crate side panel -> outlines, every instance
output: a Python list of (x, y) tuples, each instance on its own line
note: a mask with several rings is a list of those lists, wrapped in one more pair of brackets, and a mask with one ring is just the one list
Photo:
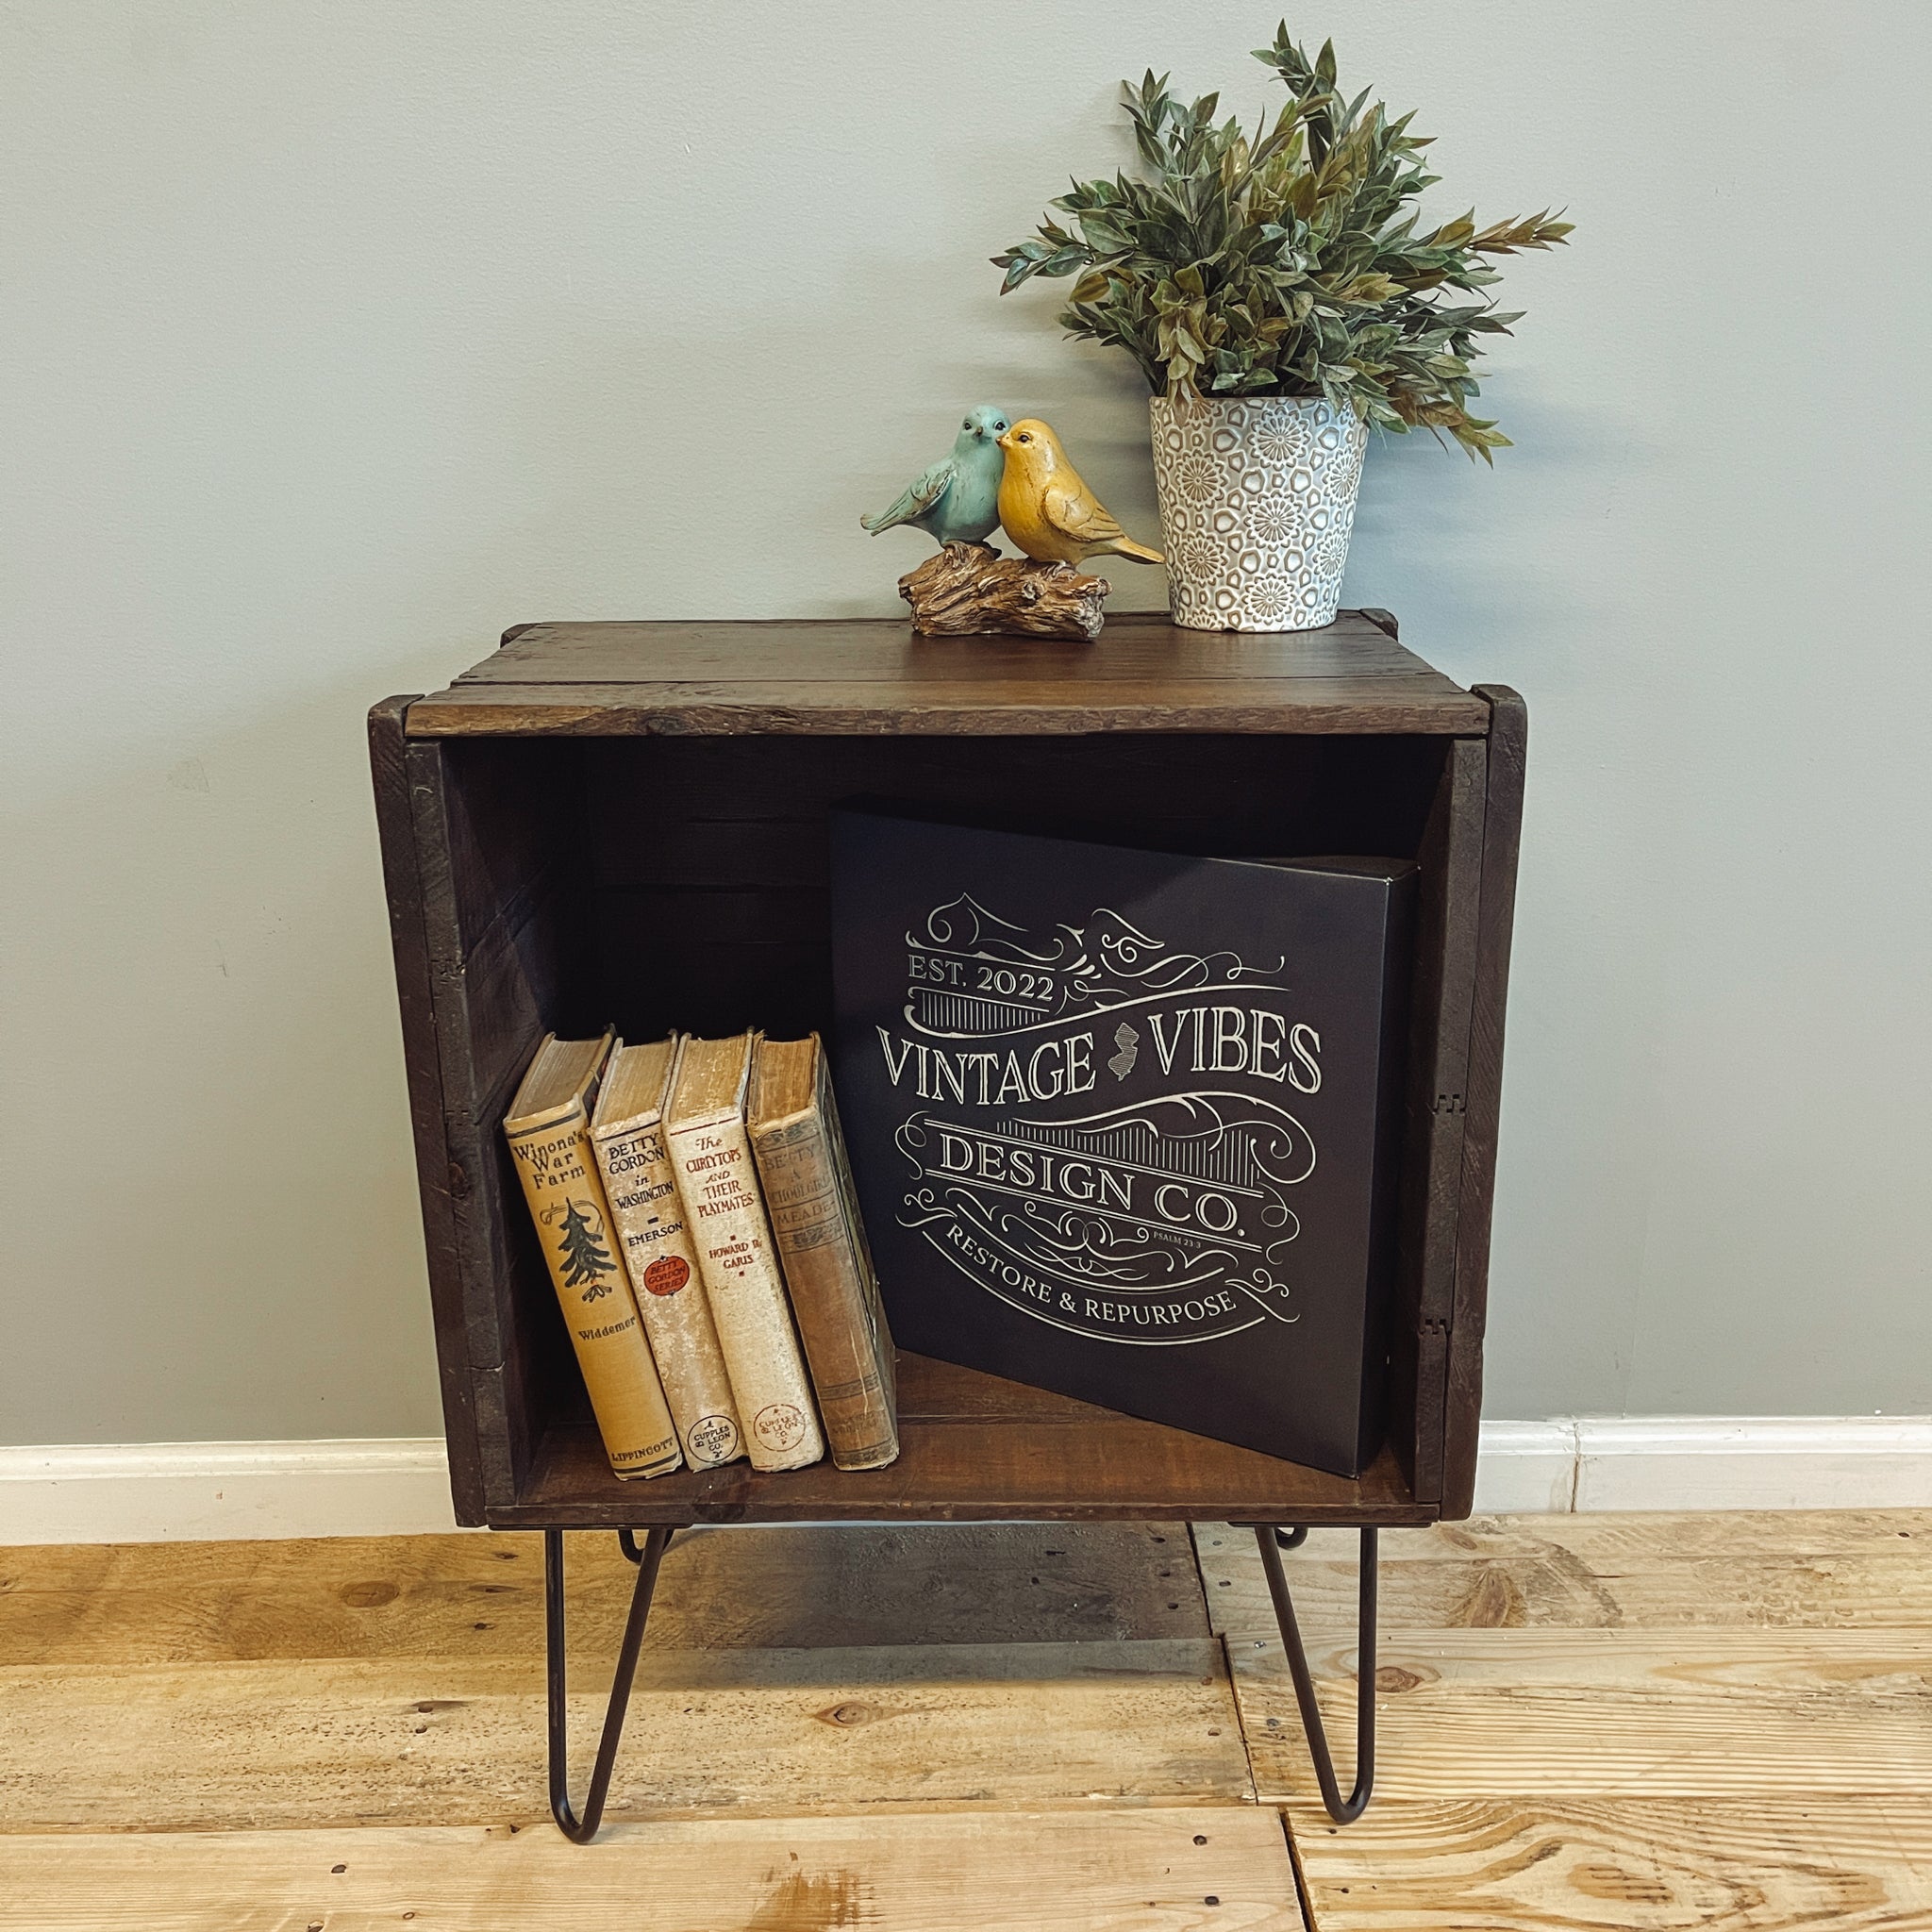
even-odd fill
[[(1441, 1495), (1447, 1364), (1454, 1305), (1457, 1224), (1465, 1124), (1469, 1017), (1474, 986), (1480, 872), (1484, 767), (1482, 741), (1452, 741), (1419, 854), (1421, 868), (1399, 1200), (1395, 1307), (1391, 1326), (1391, 1420), (1417, 1499), (1433, 1502)], [(1406, 1435), (1399, 1430), (1404, 1416), (1414, 1419)]]
[(1527, 748), (1527, 709), (1519, 694), (1507, 687), (1477, 687), (1492, 707), (1492, 727), (1487, 741), (1481, 878), (1466, 1087), (1467, 1102), (1444, 1422), (1445, 1461), (1441, 1501), (1446, 1516), (1465, 1518), (1473, 1507), (1481, 1405), (1482, 1364), (1503, 1065), (1505, 1023)]

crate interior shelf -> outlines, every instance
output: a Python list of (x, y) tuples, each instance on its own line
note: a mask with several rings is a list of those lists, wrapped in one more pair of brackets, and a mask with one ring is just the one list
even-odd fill
[[(1462, 688), (1403, 647), (1387, 613), (1348, 613), (1325, 631), (1258, 638), (1181, 631), (1156, 618), (1115, 617), (1093, 646), (1007, 639), (916, 641), (896, 622), (526, 625), (445, 691), (375, 706), (370, 726), (454, 1491), (459, 1520), (519, 1528), (783, 1520), (1154, 1517), (1388, 1524), (1467, 1514), (1473, 1487), (1503, 1009), (1521, 798), (1524, 713), (1511, 691)], [(1166, 851), (1229, 855), (1361, 854), (1413, 858), (1419, 867), (1386, 1450), (1359, 1479), (1339, 1477), (919, 1357), (901, 1357), (904, 1452), (886, 1471), (758, 1475), (744, 1465), (619, 1484), (604, 1462), (498, 1128), (510, 1091), (543, 1031), (798, 1031), (831, 1022), (826, 810), (859, 794), (982, 811)]]
[(1437, 1512), (1417, 1506), (1389, 1451), (1358, 1480), (1334, 1475), (970, 1370), (900, 1352), (901, 1456), (891, 1466), (872, 1472), (840, 1472), (827, 1461), (806, 1471), (760, 1475), (743, 1462), (641, 1482), (619, 1482), (591, 1424), (547, 1433), (523, 1499), (502, 1513), (502, 1525), (541, 1527), (563, 1519), (585, 1528), (685, 1523), (1104, 1519), (1243, 1520), (1290, 1512), (1296, 1522), (1395, 1524), (1429, 1522)]

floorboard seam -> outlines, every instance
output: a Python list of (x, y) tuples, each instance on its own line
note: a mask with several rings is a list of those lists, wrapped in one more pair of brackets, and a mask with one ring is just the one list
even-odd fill
[(1292, 1875), (1298, 1906), (1305, 1932), (1320, 1932), (1314, 1915), (1313, 1905), (1302, 1861), (1297, 1839), (1286, 1807), (1280, 1807), (1277, 1810)]

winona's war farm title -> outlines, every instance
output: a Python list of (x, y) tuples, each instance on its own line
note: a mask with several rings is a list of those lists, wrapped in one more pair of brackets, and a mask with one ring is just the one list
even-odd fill
[(857, 1181), (892, 1330), (903, 1347), (1345, 1474), (1357, 1474), (1380, 1444), (1381, 1316), (1391, 1241), (1393, 1137), (1411, 867), (1402, 860), (1210, 860), (960, 827), (883, 810), (832, 814), (837, 1075)]

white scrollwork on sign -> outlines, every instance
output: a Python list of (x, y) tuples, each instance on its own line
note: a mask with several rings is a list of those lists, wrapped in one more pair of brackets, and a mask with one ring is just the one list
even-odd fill
[(1147, 934), (1116, 910), (1097, 907), (1082, 925), (1057, 924), (1050, 937), (1029, 935), (963, 893), (930, 912), (921, 929), (907, 932), (909, 977), (907, 1024), (931, 1037), (968, 1038), (1036, 1028), (1071, 1014), (1100, 1015), (1183, 993), (1248, 989), (1282, 991), (1277, 981), (1284, 960), (1254, 967), (1227, 949), (1204, 954), (1186, 951)]
[[(1146, 1346), (1183, 1345), (1297, 1319), (1289, 1255), (1302, 1226), (1290, 1194), (1315, 1171), (1316, 1145), (1299, 1117), (1260, 1089), (1318, 1091), (1320, 1039), (1285, 1011), (1280, 958), (1257, 967), (1228, 950), (1199, 954), (1171, 945), (1104, 907), (1084, 922), (1034, 936), (961, 892), (909, 932), (905, 1035), (876, 1028), (891, 1088), (921, 1104), (902, 1116), (893, 1141), (907, 1170), (898, 1218), (981, 1288), (1044, 1323), (1103, 1341)], [(1129, 1008), (1137, 1016), (1096, 1033), (1094, 1022)]]

